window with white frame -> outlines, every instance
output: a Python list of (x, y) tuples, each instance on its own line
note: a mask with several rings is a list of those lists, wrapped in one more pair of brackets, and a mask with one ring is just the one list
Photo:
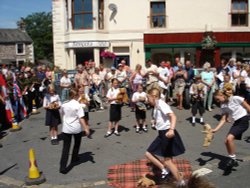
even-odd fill
[(16, 46), (16, 53), (17, 55), (21, 55), (25, 54), (25, 44), (23, 43), (17, 43)]
[(151, 28), (162, 28), (166, 27), (166, 15), (165, 2), (160, 1), (158, 2), (152, 1), (154, 2), (150, 2), (150, 24)]
[(25, 62), (25, 59), (17, 59), (16, 62), (16, 66), (19, 67), (23, 66)]
[(232, 0), (231, 9), (231, 25), (234, 26), (248, 26), (248, 0)]

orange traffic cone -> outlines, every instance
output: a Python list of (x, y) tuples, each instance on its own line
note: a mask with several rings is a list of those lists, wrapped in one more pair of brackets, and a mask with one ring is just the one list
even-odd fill
[(12, 128), (9, 130), (12, 132), (18, 131), (22, 129), (23, 128), (19, 126), (14, 116), (14, 113), (11, 114), (12, 118)]
[(43, 174), (40, 172), (39, 171), (37, 167), (37, 164), (35, 159), (35, 155), (33, 149), (30, 149), (29, 152), (29, 165), (30, 163), (29, 170), (29, 176), (25, 178), (25, 181), (26, 185), (38, 185), (45, 182), (46, 180)]
[(37, 114), (39, 113), (36, 107), (36, 103), (34, 98), (32, 101), (32, 110), (31, 114), (34, 114), (32, 115)]

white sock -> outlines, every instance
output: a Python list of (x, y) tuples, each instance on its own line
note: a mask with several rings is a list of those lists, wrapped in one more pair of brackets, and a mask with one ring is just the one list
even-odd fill
[(204, 119), (203, 121), (203, 117), (200, 117), (200, 122), (203, 123)]
[(196, 117), (194, 115), (192, 118), (192, 123), (195, 123), (196, 119)]
[(229, 155), (230, 158), (234, 160), (236, 160), (236, 155), (234, 153), (233, 155)]
[(169, 174), (169, 173), (168, 169), (164, 168), (162, 170), (162, 174), (167, 175), (165, 174)]

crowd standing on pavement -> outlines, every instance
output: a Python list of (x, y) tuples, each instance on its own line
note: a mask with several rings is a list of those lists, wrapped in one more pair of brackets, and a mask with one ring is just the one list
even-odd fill
[[(124, 59), (120, 61), (117, 67), (106, 68), (102, 63), (97, 67), (95, 63), (91, 60), (77, 65), (76, 69), (77, 73), (73, 77), (69, 77), (67, 70), (60, 71), (57, 66), (52, 69), (48, 66), (40, 65), (34, 67), (26, 66), (17, 67), (2, 65), (0, 73), (0, 111), (4, 118), (1, 118), (1, 124), (2, 128), (6, 128), (15, 121), (20, 122), (31, 115), (34, 108), (38, 108), (42, 106), (46, 109), (46, 117), (45, 125), (50, 127), (51, 144), (58, 145), (57, 133), (58, 126), (62, 121), (64, 138), (63, 152), (61, 162), (61, 172), (65, 172), (71, 138), (72, 134), (77, 141), (74, 148), (75, 155), (73, 161), (76, 161), (80, 143), (77, 135), (81, 132), (82, 128), (89, 134), (89, 111), (99, 111), (106, 110), (106, 106), (109, 106), (110, 115), (109, 120), (108, 129), (104, 137), (106, 138), (112, 135), (120, 136), (119, 129), (119, 122), (121, 119), (122, 108), (127, 105), (135, 115), (135, 132), (139, 134), (141, 130), (147, 133), (148, 129), (146, 125), (146, 111), (150, 109), (150, 97), (149, 92), (158, 91), (156, 100), (165, 105), (173, 105), (173, 98), (176, 102), (176, 106), (178, 110), (189, 109), (191, 104), (191, 123), (194, 127), (196, 123), (196, 115), (199, 110), (200, 117), (200, 124), (205, 124), (203, 117), (204, 113), (211, 111), (218, 102), (221, 103), (223, 113), (222, 119), (218, 125), (212, 132), (216, 132), (221, 128), (225, 121), (230, 121), (228, 115), (232, 115), (235, 122), (226, 139), (226, 144), (230, 159), (235, 160), (235, 147), (233, 143), (233, 139), (241, 139), (241, 134), (248, 128), (247, 109), (249, 112), (250, 94), (250, 68), (249, 64), (243, 63), (233, 58), (227, 60), (222, 58), (220, 65), (217, 69), (213, 68), (209, 62), (205, 62), (201, 72), (197, 72), (189, 59), (182, 63), (179, 57), (175, 58), (174, 66), (171, 66), (171, 62), (163, 60), (159, 63), (159, 67), (153, 63), (150, 59), (145, 62), (145, 70), (141, 64), (137, 64), (134, 70), (129, 67)], [(162, 111), (161, 120), (154, 114), (154, 109), (150, 118), (152, 128), (159, 126), (159, 121), (166, 123), (170, 117), (170, 125), (172, 120), (171, 116), (172, 112), (171, 108), (168, 112)], [(120, 91), (119, 88), (125, 88), (127, 94), (130, 99), (128, 103), (121, 103), (117, 98)], [(245, 113), (244, 117), (235, 117), (233, 110), (236, 106), (242, 109), (240, 111)], [(176, 127), (167, 125), (164, 129), (166, 134)], [(70, 103), (77, 104), (77, 113), (70, 108)], [(80, 120), (80, 124), (78, 123), (70, 125), (69, 120), (74, 117), (74, 121)], [(77, 124), (78, 128), (76, 131), (67, 131)], [(241, 124), (246, 125), (243, 130)], [(71, 115), (66, 114), (72, 111)], [(172, 135), (176, 135), (175, 130)]]

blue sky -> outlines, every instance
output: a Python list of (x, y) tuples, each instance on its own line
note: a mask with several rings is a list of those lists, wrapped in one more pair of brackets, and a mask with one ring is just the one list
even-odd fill
[(16, 23), (21, 17), (25, 17), (33, 13), (38, 12), (50, 12), (52, 7), (52, 0), (0, 0), (0, 28), (17, 28)]

